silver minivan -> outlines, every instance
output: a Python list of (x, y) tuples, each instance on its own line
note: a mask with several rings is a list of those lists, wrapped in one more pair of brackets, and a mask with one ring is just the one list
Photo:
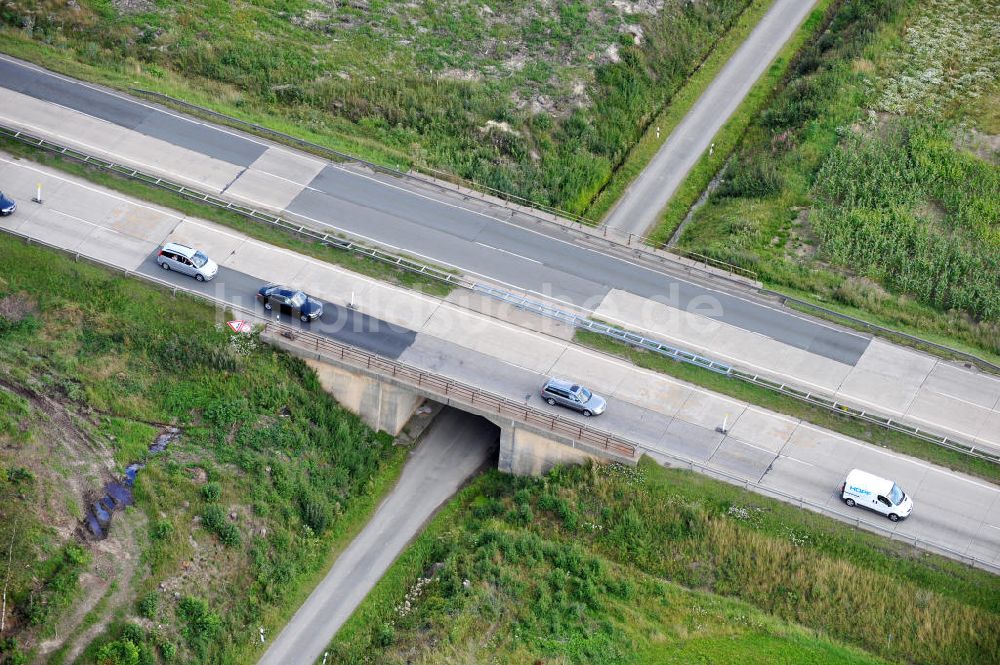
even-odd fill
[(199, 250), (178, 243), (170, 242), (163, 246), (156, 258), (157, 263), (165, 270), (171, 270), (194, 277), (197, 281), (209, 281), (217, 275), (218, 265)]
[(565, 380), (550, 378), (542, 387), (540, 393), (543, 399), (550, 405), (562, 405), (580, 412), (585, 416), (598, 415), (602, 414), (606, 408), (606, 401), (601, 397), (592, 393), (589, 389)]

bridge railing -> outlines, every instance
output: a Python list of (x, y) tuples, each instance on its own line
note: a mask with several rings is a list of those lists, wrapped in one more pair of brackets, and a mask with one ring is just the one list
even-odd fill
[(539, 301), (480, 283), (475, 283), (473, 290), (519, 308), (560, 322), (578, 329), (596, 333), (624, 344), (650, 352), (785, 395), (840, 415), (875, 425), (888, 430), (896, 431), (953, 451), (993, 463), (1000, 463), (1000, 455), (981, 446), (919, 427), (875, 411), (862, 409), (818, 391), (802, 389), (793, 384), (775, 380), (764, 374), (749, 372), (739, 368), (625, 329), (588, 318)]
[[(133, 179), (173, 192), (186, 198), (231, 211), (246, 217), (326, 245), (332, 246), (461, 288), (485, 295), (534, 313), (566, 323), (580, 329), (594, 332), (626, 344), (783, 394), (835, 413), (906, 434), (947, 449), (994, 463), (1000, 463), (1000, 456), (971, 442), (918, 427), (882, 413), (857, 408), (820, 392), (803, 390), (792, 384), (774, 380), (766, 375), (750, 372), (634, 332), (575, 314), (489, 284), (400, 255), (358, 243), (346, 238), (319, 231), (276, 215), (232, 202), (172, 181), (90, 155), (13, 128), (0, 126), (0, 135)], [(980, 366), (990, 366), (982, 360)]]
[[(471, 405), (483, 411), (488, 407), (491, 413), (528, 423), (622, 455), (634, 458), (638, 452), (650, 452), (657, 458), (668, 458), (691, 470), (723, 480), (732, 484), (825, 514), (918, 548), (937, 553), (1000, 575), (1000, 565), (976, 557), (926, 540), (907, 536), (881, 526), (741, 477), (686, 457), (637, 445), (610, 434), (527, 406), (518, 402), (467, 385), (457, 381), (436, 375), (330, 340), (332, 346), (342, 347), (335, 352), (345, 361), (351, 357), (368, 368), (397, 366), (389, 370), (398, 379), (408, 375), (425, 391)], [(128, 276), (136, 277), (158, 285), (176, 295), (179, 290), (189, 296), (257, 319), (256, 313), (246, 308), (236, 307), (207, 295), (186, 291), (167, 281), (94, 258), (42, 241), (10, 228), (0, 227), (4, 232), (22, 239), (31, 244), (36, 244)], [(314, 350), (327, 347), (322, 338), (313, 342)], [(304, 334), (286, 326), (280, 326), (295, 335)], [(279, 326), (268, 321), (268, 327), (277, 331)], [(417, 369), (414, 375), (405, 369)]]
[(525, 403), (437, 373), (427, 371), (314, 333), (306, 332), (285, 325), (268, 322), (264, 324), (265, 332), (277, 334), (315, 353), (395, 380), (435, 398), (449, 400), (471, 407), (482, 413), (486, 413), (536, 427), (621, 457), (635, 459), (637, 447), (634, 443), (599, 428), (533, 407)]
[(455, 379), (431, 372), (328, 338), (269, 321), (265, 321), (252, 309), (238, 306), (209, 295), (181, 289), (168, 281), (79, 253), (35, 238), (13, 229), (0, 227), (2, 231), (25, 240), (29, 244), (39, 245), (122, 274), (127, 277), (136, 277), (169, 290), (175, 295), (179, 292), (262, 323), (265, 330), (274, 332), (294, 342), (300, 340), (311, 350), (340, 360), (345, 363), (386, 376), (435, 396), (468, 405), (480, 411), (536, 427), (624, 458), (635, 459), (637, 448), (635, 444), (604, 430), (560, 416)]

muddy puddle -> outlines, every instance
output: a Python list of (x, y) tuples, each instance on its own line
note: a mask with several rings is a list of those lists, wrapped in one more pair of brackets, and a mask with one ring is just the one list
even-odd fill
[[(132, 489), (139, 473), (145, 465), (138, 461), (127, 466), (123, 478), (107, 481), (101, 490), (91, 493), (87, 498), (87, 511), (82, 523), (83, 530), (89, 539), (103, 540), (108, 534), (115, 513), (122, 511), (134, 502)], [(164, 452), (172, 442), (182, 434), (178, 428), (168, 427), (163, 430), (150, 445), (148, 449), (150, 455)]]

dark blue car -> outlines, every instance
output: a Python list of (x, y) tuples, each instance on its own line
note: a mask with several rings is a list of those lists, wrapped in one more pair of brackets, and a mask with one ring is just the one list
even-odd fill
[(281, 312), (297, 317), (304, 322), (309, 322), (321, 317), (323, 309), (323, 303), (309, 296), (302, 291), (279, 285), (270, 284), (260, 288), (257, 294), (257, 299), (262, 302), (265, 309), (270, 310), (277, 309)]
[(2, 192), (0, 192), (0, 216), (6, 216), (12, 214), (16, 209), (16, 205), (14, 201), (8, 197)]

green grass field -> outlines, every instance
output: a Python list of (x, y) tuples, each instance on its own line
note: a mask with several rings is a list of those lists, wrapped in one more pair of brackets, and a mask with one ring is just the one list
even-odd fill
[(948, 665), (997, 663), (1000, 656), (1000, 583), (996, 577), (852, 529), (840, 523), (685, 471), (667, 470), (645, 457), (636, 469), (617, 466), (573, 467), (534, 479), (491, 473), (477, 480), (446, 507), (395, 564), (330, 645), (333, 662), (656, 663), (939, 663)]
[[(846, 0), (831, 11), (829, 26), (796, 56), (788, 76), (750, 126), (721, 174), (722, 184), (694, 214), (678, 246), (753, 270), (769, 285), (809, 293), (821, 302), (832, 302), (888, 325), (994, 357), (1000, 352), (1000, 183), (995, 140), (1000, 129), (991, 102), (996, 102), (1000, 72), (1000, 23), (996, 20), (994, 3), (983, 0), (938, 0), (921, 4), (906, 0)], [(686, 206), (667, 221), (668, 231), (687, 210)]]
[[(321, 388), (314, 374), (300, 361), (244, 336), (235, 342), (210, 306), (156, 289), (3, 235), (0, 239), (0, 511), (0, 538), (4, 551), (1, 578), (10, 573), (5, 637), (0, 643), (0, 663), (20, 663), (24, 652), (52, 663), (75, 662), (251, 662), (257, 655), (247, 635), (261, 626), (276, 631), (372, 511), (400, 471), (406, 453), (336, 404)], [(81, 542), (75, 534), (83, 512), (109, 477), (120, 477), (126, 464), (145, 462), (137, 480), (135, 506), (116, 516), (106, 542)], [(163, 454), (149, 455), (148, 446), (167, 423), (181, 428), (182, 434)], [(38, 648), (40, 638), (52, 638), (65, 647), (43, 657)], [(77, 610), (100, 595), (100, 603), (84, 617)], [(92, 642), (84, 629), (91, 624), (101, 628)], [(7, 566), (7, 547), (13, 542), (11, 567)], [(113, 583), (104, 593), (97, 578)], [(131, 566), (115, 568), (127, 556)]]
[(69, 73), (121, 87), (137, 86), (169, 94), (390, 165), (437, 168), (545, 204), (581, 213), (676, 92), (743, 13), (752, 0), (612, 4), (587, 0), (551, 3), (451, 0), (405, 3), (376, 0), (334, 3), (303, 0), (257, 0), (237, 4), (216, 2), (82, 0), (74, 4), (33, 0), (0, 6), (0, 49)]

